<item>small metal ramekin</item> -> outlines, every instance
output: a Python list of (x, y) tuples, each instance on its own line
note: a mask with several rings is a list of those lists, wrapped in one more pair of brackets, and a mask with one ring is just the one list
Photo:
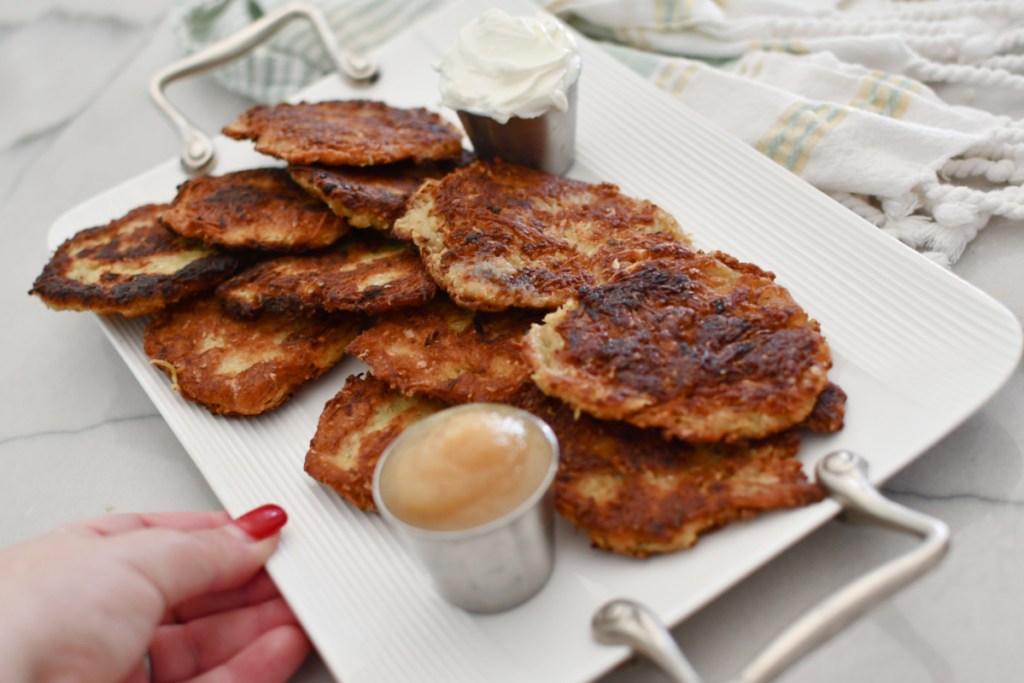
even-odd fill
[[(559, 452), (557, 439), (547, 424), (529, 412), (503, 405), (476, 403), (450, 408), (422, 420), (406, 430), (390, 444), (381, 457), (374, 472), (372, 493), (377, 506), (385, 520), (398, 531), (406, 547), (413, 552), (431, 576), (440, 594), (451, 603), (470, 612), (491, 613), (507, 610), (528, 600), (542, 589), (550, 577), (554, 567), (553, 484), (558, 464)], [(545, 476), (535, 491), (517, 507), (499, 518), (472, 528), (449, 531), (430, 530), (413, 526), (396, 517), (388, 508), (380, 493), (380, 475), (389, 457), (398, 446), (416, 440), (426, 427), (459, 411), (473, 410), (481, 407), (503, 411), (531, 424), (540, 431), (550, 451), (550, 464)]]
[(553, 108), (535, 118), (512, 117), (505, 123), (501, 123), (490, 117), (461, 110), (457, 112), (478, 157), (484, 160), (499, 158), (506, 162), (528, 166), (556, 175), (563, 175), (570, 169), (574, 161), (578, 78), (567, 91), (568, 108), (563, 112)]

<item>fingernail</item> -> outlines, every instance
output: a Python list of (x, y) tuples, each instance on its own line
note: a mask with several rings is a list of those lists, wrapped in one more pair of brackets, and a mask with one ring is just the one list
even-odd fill
[(284, 509), (274, 504), (268, 504), (255, 509), (234, 520), (234, 525), (242, 530), (249, 536), (255, 540), (261, 540), (272, 535), (284, 526), (288, 518)]

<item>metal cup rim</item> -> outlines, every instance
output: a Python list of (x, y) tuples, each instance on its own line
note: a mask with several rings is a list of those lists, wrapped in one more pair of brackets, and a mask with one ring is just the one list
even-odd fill
[[(577, 91), (579, 81), (582, 74), (582, 66), (580, 66), (576, 76), (566, 89), (566, 96), (570, 104), (568, 108), (564, 111), (559, 110), (551, 107), (533, 116), (523, 116), (516, 114), (510, 114), (507, 122), (499, 125), (507, 125), (508, 122), (516, 119), (525, 120), (533, 120), (554, 112), (565, 114), (572, 110), (575, 105), (573, 102), (573, 97)], [(464, 114), (484, 120), (490, 120), (498, 122), (494, 115), (483, 109), (452, 108), (460, 117)]]
[[(542, 497), (546, 496), (553, 484), (557, 471), (560, 455), (558, 440), (550, 426), (541, 418), (528, 411), (504, 404), (484, 402), (475, 402), (447, 408), (420, 420), (405, 430), (385, 448), (374, 469), (372, 480), (372, 497), (382, 517), (388, 522), (410, 536), (433, 541), (461, 540), (483, 536), (518, 519), (534, 507)], [(540, 430), (552, 451), (548, 470), (538, 486), (529, 496), (513, 509), (498, 517), (482, 524), (462, 529), (443, 530), (427, 529), (410, 524), (395, 516), (387, 507), (380, 492), (380, 476), (387, 459), (402, 440), (413, 437), (428, 425), (452, 414), (482, 408), (491, 408), (514, 414), (536, 426)]]

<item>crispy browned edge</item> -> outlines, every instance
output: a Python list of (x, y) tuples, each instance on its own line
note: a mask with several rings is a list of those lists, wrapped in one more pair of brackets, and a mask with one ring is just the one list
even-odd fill
[(461, 131), (436, 113), (423, 108), (397, 108), (378, 101), (353, 99), (318, 102), (281, 103), (274, 105), (257, 105), (244, 112), (238, 119), (224, 128), (223, 133), (231, 138), (254, 140), (257, 151), (297, 164), (370, 166), (411, 160), (418, 163), (459, 157), (463, 152)]
[(408, 200), (420, 186), (424, 179), (413, 174), (404, 167), (335, 167), (292, 165), (288, 169), (293, 179), (308, 192), (328, 205), (335, 214), (343, 217), (355, 228), (372, 228), (384, 231), (390, 230), (392, 224), (404, 211)]
[(348, 351), (372, 368), (375, 376), (409, 395), (420, 395), (451, 403), (463, 403), (475, 401), (503, 402), (529, 382), (529, 369), (521, 351), (520, 342), (526, 330), (540, 319), (539, 313), (520, 310), (488, 313), (459, 308), (445, 297), (440, 296), (427, 306), (382, 316), (376, 324), (359, 335), (348, 347)]
[[(252, 318), (264, 312), (287, 315), (313, 315), (324, 312), (352, 311), (375, 315), (425, 304), (435, 296), (438, 288), (424, 269), (416, 251), (411, 245), (369, 236), (348, 237), (325, 250), (283, 256), (257, 263), (221, 284), (215, 292), (228, 314), (240, 318)], [(363, 258), (376, 252), (384, 255), (368, 261)], [(360, 286), (373, 279), (377, 284)]]
[(168, 226), (177, 233), (209, 244), (236, 249), (251, 249), (277, 251), (298, 251), (325, 247), (335, 242), (350, 230), (348, 223), (293, 181), (285, 168), (265, 167), (236, 171), (217, 176), (197, 176), (183, 183), (162, 218)]
[(825, 434), (838, 432), (843, 428), (845, 421), (845, 409), (848, 396), (845, 391), (833, 382), (829, 382), (818, 396), (811, 413), (800, 426), (812, 432)]
[[(154, 313), (171, 304), (214, 287), (236, 269), (238, 262), (234, 256), (205, 247), (172, 233), (158, 220), (167, 204), (148, 204), (136, 208), (106, 225), (82, 230), (63, 242), (45, 265), (29, 292), (54, 310), (75, 310), (132, 317)], [(171, 275), (141, 274), (126, 278), (101, 275), (99, 283), (87, 284), (66, 275), (77, 259), (71, 252), (83, 241), (94, 239), (110, 233), (111, 239), (96, 255), (97, 262), (122, 260), (121, 248), (127, 246), (130, 256), (141, 256), (185, 250), (205, 249), (209, 255), (192, 261)], [(145, 226), (132, 231), (134, 246), (113, 235), (124, 225), (135, 221), (146, 222)]]
[(445, 404), (427, 399), (406, 397), (371, 375), (350, 375), (342, 388), (324, 407), (305, 459), (304, 470), (309, 476), (333, 489), (342, 498), (359, 509), (373, 512), (377, 510), (372, 495), (372, 476), (378, 460), (389, 443), (405, 429), (418, 420), (444, 408)]
[[(188, 301), (164, 312), (146, 326), (143, 337), (144, 351), (154, 364), (166, 374), (183, 397), (206, 407), (211, 413), (221, 415), (259, 415), (280, 406), (303, 384), (319, 376), (343, 357), (345, 348), (365, 324), (359, 316), (287, 319), (277, 316), (263, 316), (253, 321), (240, 321), (225, 315), (216, 299), (207, 297)], [(220, 373), (219, 366), (224, 359), (241, 357), (246, 369), (233, 373)], [(222, 337), (226, 343), (197, 354), (196, 348), (213, 337)], [(266, 356), (267, 348), (282, 352)], [(276, 338), (281, 332), (289, 333), (282, 340)], [(257, 341), (265, 348), (255, 347)]]

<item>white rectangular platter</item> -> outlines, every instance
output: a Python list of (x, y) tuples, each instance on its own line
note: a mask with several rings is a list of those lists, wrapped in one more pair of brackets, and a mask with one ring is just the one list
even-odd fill
[[(107, 335), (231, 514), (268, 502), (280, 503), (292, 517), (269, 568), (333, 674), (346, 683), (422, 680), (473, 683), (484, 681), (584, 681), (598, 677), (629, 653), (593, 642), (589, 629), (591, 614), (608, 599), (627, 595), (650, 604), (667, 622), (678, 622), (828, 519), (837, 509), (831, 502), (795, 511), (772, 514), (713, 533), (689, 551), (639, 562), (590, 549), (584, 535), (559, 521), (557, 567), (550, 584), (530, 603), (502, 615), (472, 616), (444, 604), (380, 519), (352, 509), (302, 471), (304, 456), (323, 405), (358, 366), (350, 360), (313, 383), (277, 412), (255, 419), (218, 419), (172, 392), (164, 375), (148, 363), (141, 346), (143, 320), (101, 319)], [(572, 177), (610, 181), (673, 212), (701, 247), (720, 249), (771, 270), (820, 324), (835, 353), (834, 378), (849, 394), (846, 428), (836, 436), (806, 438), (802, 458), (807, 465), (838, 447), (854, 450), (869, 460), (874, 481), (884, 480), (923, 452), (982, 405), (1010, 375), (1021, 354), (1021, 328), (1012, 315), (997, 302), (903, 246), (685, 108), (584, 39), (577, 158)], [(537, 11), (527, 2), (472, 0), (446, 8), (375, 53), (382, 66), (382, 79), (369, 89), (352, 89), (333, 75), (302, 94), (301, 100), (366, 97), (396, 105), (441, 108), (432, 66), (454, 40), (457, 29), (495, 3), (516, 15)], [(170, 200), (184, 176), (176, 160), (171, 160), (67, 212), (50, 229), (51, 247), (82, 228), (103, 224), (142, 203)], [(273, 163), (246, 144), (218, 138), (216, 173)]]

